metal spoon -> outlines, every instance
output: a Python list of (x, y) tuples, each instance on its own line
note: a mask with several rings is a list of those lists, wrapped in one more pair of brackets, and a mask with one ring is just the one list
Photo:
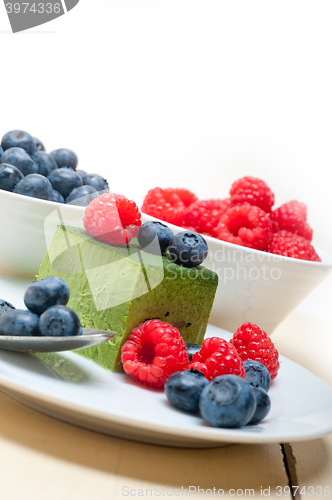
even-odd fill
[(63, 336), (59, 337), (33, 336), (6, 336), (0, 335), (0, 349), (4, 349), (12, 351), (27, 352), (52, 352), (72, 350), (76, 350), (97, 345), (115, 336), (113, 333), (103, 330), (83, 328), (83, 334), (78, 336)]

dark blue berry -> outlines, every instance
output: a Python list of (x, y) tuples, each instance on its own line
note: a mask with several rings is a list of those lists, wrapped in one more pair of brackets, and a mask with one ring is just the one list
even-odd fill
[(1, 157), (4, 151), (1, 145), (0, 148), (0, 160), (1, 158)]
[(32, 336), (39, 335), (39, 316), (30, 311), (18, 309), (14, 309), (6, 311), (0, 318), (0, 335), (17, 336)]
[(64, 205), (65, 201), (62, 195), (57, 191), (53, 189), (53, 196), (52, 200), (53, 202), (62, 203), (63, 203)]
[(7, 311), (15, 309), (15, 307), (10, 303), (2, 299), (0, 299), (0, 317)]
[(209, 382), (200, 371), (192, 369), (173, 373), (169, 376), (165, 384), (164, 389), (167, 399), (175, 406), (183, 410), (195, 412), (199, 410), (199, 402), (200, 396), (203, 390), (208, 384)]
[(72, 191), (78, 187), (82, 186), (82, 180), (78, 174), (70, 168), (64, 167), (63, 168), (59, 168), (52, 171), (48, 178), (52, 185), (55, 190), (56, 190), (66, 199)]
[(53, 195), (53, 189), (51, 184), (47, 178), (39, 174), (30, 174), (23, 178), (15, 187), (13, 191), (14, 193), (30, 197), (37, 198), (45, 200), (52, 201)]
[(189, 360), (191, 363), (193, 355), (201, 350), (202, 346), (197, 344), (191, 343), (185, 343), (186, 347), (187, 353), (189, 357)]
[[(166, 225), (157, 221), (145, 222), (139, 229), (139, 232), (137, 238), (140, 245), (146, 251), (150, 253), (160, 254), (164, 254), (165, 252), (172, 242), (174, 236), (170, 228)], [(157, 242), (155, 239), (156, 235), (158, 240)]]
[(80, 186), (72, 191), (66, 200), (66, 203), (69, 203), (74, 205), (83, 206), (88, 206), (91, 201), (95, 198), (98, 197), (98, 193), (94, 187), (90, 186)]
[(109, 190), (109, 186), (107, 182), (104, 178), (99, 175), (95, 174), (89, 174), (84, 176), (82, 180), (84, 185), (88, 185), (94, 187), (97, 191), (108, 190)]
[(70, 292), (68, 284), (61, 278), (54, 276), (50, 276), (38, 281), (29, 284), (24, 295), (24, 302), (27, 308), (33, 312), (40, 315), (50, 307), (57, 305), (66, 305), (69, 299)]
[(67, 336), (80, 335), (82, 332), (80, 321), (77, 315), (73, 310), (66, 306), (56, 305), (47, 309), (39, 318), (39, 331), (42, 336)]
[(45, 148), (42, 142), (38, 139), (34, 137), (33, 138), (34, 143), (35, 147), (34, 149), (35, 153), (37, 151), (45, 151)]
[(237, 428), (246, 425), (251, 419), (254, 414), (256, 407), (256, 400), (252, 388), (248, 382), (241, 377), (234, 375), (224, 375), (214, 378), (203, 390), (200, 399), (199, 405), (202, 416), (209, 424), (215, 427), (232, 428)]
[(83, 170), (78, 170), (80, 169), (76, 170), (76, 172), (83, 180), (83, 177), (87, 175), (87, 174), (88, 173)]
[(246, 380), (254, 387), (262, 387), (267, 393), (269, 389), (271, 384), (271, 379), (270, 374), (267, 368), (261, 363), (257, 361), (253, 360), (247, 360), (243, 362), (246, 373)]
[(255, 424), (259, 422), (265, 418), (269, 412), (271, 407), (271, 402), (269, 396), (266, 391), (260, 387), (252, 387), (256, 400), (256, 410), (253, 416), (249, 422), (249, 424)]
[(49, 153), (53, 157), (57, 164), (58, 168), (67, 167), (72, 169), (75, 170), (77, 166), (78, 161), (78, 157), (77, 156), (74, 152), (70, 150), (65, 148), (60, 148)]
[(24, 176), (35, 173), (38, 173), (38, 166), (24, 149), (17, 147), (12, 147), (12, 148), (5, 150), (1, 158), (1, 162), (12, 165), (16, 167), (21, 171)]
[(174, 236), (172, 243), (168, 250), (172, 261), (178, 264), (189, 268), (196, 267), (202, 263), (208, 254), (208, 247), (204, 237), (195, 232), (189, 231), (183, 231)]
[(2, 138), (1, 145), (4, 151), (8, 150), (10, 148), (18, 147), (24, 149), (30, 156), (34, 152), (35, 146), (34, 140), (32, 136), (28, 133), (24, 131), (17, 130), (13, 130), (6, 133)]
[(38, 173), (45, 176), (46, 177), (48, 177), (52, 171), (58, 168), (56, 163), (52, 156), (44, 151), (40, 150), (37, 150), (32, 156), (33, 161), (38, 165), (39, 172)]
[(0, 189), (12, 192), (17, 184), (22, 180), (24, 176), (18, 168), (12, 165), (6, 164), (2, 164), (0, 167)]

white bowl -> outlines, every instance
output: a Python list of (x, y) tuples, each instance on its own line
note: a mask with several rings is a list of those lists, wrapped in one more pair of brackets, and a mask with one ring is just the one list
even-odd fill
[[(217, 273), (219, 277), (219, 283), (210, 319), (212, 324), (230, 331), (235, 331), (240, 324), (247, 321), (257, 324), (270, 335), (276, 327), (322, 280), (332, 269), (332, 256), (318, 250), (322, 262), (313, 262), (279, 256), (239, 246), (212, 238), (206, 237), (210, 252), (203, 265)], [(82, 227), (84, 208), (73, 205), (65, 205), (27, 197), (0, 190), (1, 229), (0, 246), (0, 274), (34, 277), (38, 272), (55, 228), (62, 220), (73, 226)], [(168, 224), (175, 235), (184, 228)], [(142, 222), (156, 219), (146, 214), (142, 214)]]

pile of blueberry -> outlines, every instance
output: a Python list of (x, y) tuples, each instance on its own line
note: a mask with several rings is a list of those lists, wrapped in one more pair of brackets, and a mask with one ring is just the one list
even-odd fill
[(208, 246), (203, 236), (196, 232), (190, 231), (183, 231), (174, 236), (174, 234), (168, 226), (158, 221), (145, 222), (139, 229), (137, 238), (141, 248), (150, 253), (163, 254), (167, 256), (171, 261), (188, 268), (194, 268), (201, 264), (207, 256), (208, 252)]
[(78, 162), (77, 156), (73, 151), (63, 148), (46, 153), (42, 143), (25, 131), (15, 130), (6, 133), (1, 140), (0, 153), (0, 189), (27, 196), (60, 203), (70, 203), (82, 206), (87, 206), (93, 198), (97, 197), (99, 191), (109, 191), (108, 182), (98, 174), (88, 174), (82, 170), (76, 170)]
[(173, 373), (167, 380), (164, 387), (166, 396), (173, 405), (182, 410), (193, 412), (200, 411), (203, 418), (213, 427), (236, 428), (251, 424), (256, 424), (265, 418), (270, 411), (271, 403), (268, 393), (271, 382), (269, 371), (263, 364), (257, 361), (247, 360), (244, 364), (247, 379), (234, 375), (221, 375), (209, 382), (200, 371), (192, 369)]
[(68, 285), (63, 279), (56, 277), (47, 277), (40, 281), (31, 283), (28, 287), (24, 296), (24, 300), (27, 310), (17, 309), (11, 304), (3, 300), (0, 300), (0, 335), (17, 336), (54, 336), (52, 337), (80, 335), (83, 331), (78, 316), (73, 310), (66, 306), (70, 293)]

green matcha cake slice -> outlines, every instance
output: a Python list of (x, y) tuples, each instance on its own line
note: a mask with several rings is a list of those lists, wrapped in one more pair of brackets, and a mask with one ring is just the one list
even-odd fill
[(122, 369), (120, 360), (121, 348), (133, 329), (146, 320), (156, 318), (169, 323), (178, 328), (186, 342), (202, 344), (218, 283), (217, 274), (201, 265), (193, 269), (186, 268), (173, 263), (165, 257), (148, 253), (140, 249), (137, 240), (132, 240), (128, 247), (116, 247), (102, 242), (90, 236), (82, 229), (58, 226), (41, 266), (38, 279), (42, 279), (48, 276), (59, 276), (68, 283), (70, 290), (70, 299), (67, 305), (77, 312), (83, 327), (108, 330), (114, 333), (114, 337), (101, 345), (76, 351), (80, 354), (95, 361), (105, 368), (115, 371)]

